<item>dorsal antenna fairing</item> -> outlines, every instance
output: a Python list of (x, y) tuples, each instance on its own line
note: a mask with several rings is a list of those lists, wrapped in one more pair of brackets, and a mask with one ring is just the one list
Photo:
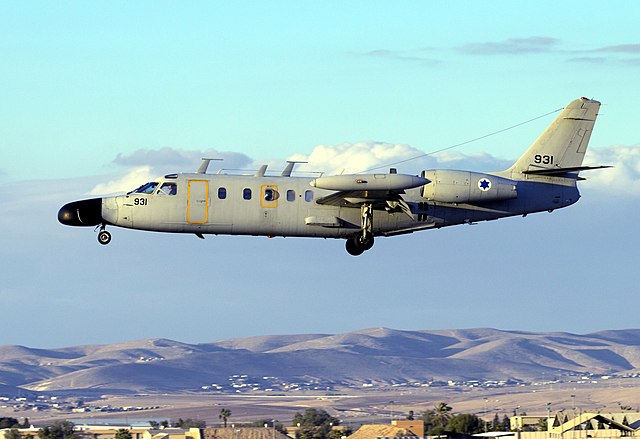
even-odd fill
[(203, 161), (200, 166), (197, 170), (196, 173), (201, 174), (205, 174), (208, 168), (210, 161), (214, 160), (215, 161), (222, 161), (225, 159), (219, 158), (202, 158)]
[(308, 163), (307, 161), (287, 161), (287, 165), (280, 175), (283, 177), (290, 177), (296, 164), (301, 163), (299, 164)]
[(267, 169), (268, 167), (268, 165), (262, 165), (259, 169), (255, 174), (254, 176), (257, 177), (264, 177)]

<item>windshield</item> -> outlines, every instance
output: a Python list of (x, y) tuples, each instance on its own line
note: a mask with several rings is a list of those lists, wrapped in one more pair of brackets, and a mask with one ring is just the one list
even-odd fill
[(149, 182), (139, 187), (130, 193), (139, 193), (150, 194), (155, 190), (159, 183), (155, 182)]

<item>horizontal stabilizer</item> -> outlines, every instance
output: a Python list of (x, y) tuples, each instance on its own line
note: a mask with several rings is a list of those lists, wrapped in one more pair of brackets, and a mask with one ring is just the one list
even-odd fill
[(557, 176), (561, 176), (562, 174), (577, 173), (581, 171), (601, 169), (607, 168), (611, 168), (613, 166), (602, 165), (600, 166), (580, 166), (568, 167), (546, 168), (537, 169), (529, 170), (522, 171), (523, 174), (536, 175)]

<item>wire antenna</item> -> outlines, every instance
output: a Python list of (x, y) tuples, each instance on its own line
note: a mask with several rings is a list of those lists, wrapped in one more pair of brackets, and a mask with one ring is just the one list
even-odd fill
[(563, 110), (564, 106), (560, 108), (536, 117), (502, 129), (459, 143), (434, 151), (399, 161), (382, 165), (357, 172), (358, 173), (363, 173), (404, 163), (424, 157), (442, 152), (464, 145), (483, 139), (493, 136), (518, 127), (532, 122)]

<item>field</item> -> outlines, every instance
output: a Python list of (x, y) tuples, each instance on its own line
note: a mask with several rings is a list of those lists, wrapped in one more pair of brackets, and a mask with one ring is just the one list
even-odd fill
[[(83, 399), (84, 413), (77, 409), (24, 410), (7, 406), (0, 408), (0, 416), (9, 416), (19, 418), (28, 417), (34, 425), (44, 425), (58, 419), (67, 419), (79, 424), (128, 423), (140, 425), (147, 425), (149, 420), (188, 418), (205, 420), (209, 426), (220, 425), (219, 413), (222, 408), (228, 408), (232, 413), (228, 423), (246, 423), (266, 419), (275, 419), (288, 425), (296, 412), (301, 412), (310, 407), (327, 410), (344, 424), (355, 426), (365, 423), (387, 423), (393, 419), (404, 419), (411, 410), (418, 415), (441, 401), (447, 402), (455, 413), (473, 413), (490, 420), (497, 413), (501, 419), (505, 414), (553, 415), (558, 412), (585, 411), (615, 412), (620, 410), (620, 405), (629, 406), (636, 410), (640, 405), (640, 387), (636, 381), (620, 379), (585, 383), (551, 383), (539, 386), (517, 386), (496, 389), (476, 388), (400, 388), (381, 391), (353, 390), (335, 391), (328, 394), (295, 392), (285, 395), (241, 395), (196, 393), (192, 394), (149, 394), (123, 397), (105, 395), (97, 399)], [(98, 407), (107, 406), (120, 409), (112, 412), (99, 411)]]

